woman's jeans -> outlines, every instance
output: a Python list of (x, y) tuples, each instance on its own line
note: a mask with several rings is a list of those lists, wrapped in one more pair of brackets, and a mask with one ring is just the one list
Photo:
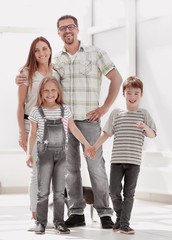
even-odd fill
[[(36, 212), (37, 196), (38, 189), (37, 188), (37, 169), (36, 165), (37, 155), (37, 144), (35, 143), (32, 153), (33, 161), (33, 167), (31, 168), (30, 175), (29, 191), (30, 203), (30, 209), (32, 212)], [(28, 135), (29, 133), (30, 127), (30, 123), (29, 120), (24, 120), (25, 130)]]
[[(82, 183), (81, 174), (80, 142), (75, 138), (71, 132), (69, 132), (68, 144), (67, 159), (67, 172), (66, 179), (67, 189), (69, 200), (69, 206), (71, 214), (75, 214), (82, 215), (85, 207), (85, 202), (83, 199)], [(108, 181), (105, 168), (105, 163), (102, 154), (102, 148), (100, 147), (97, 152), (94, 160), (87, 157), (86, 160), (94, 196), (94, 205), (100, 217), (105, 216), (112, 216), (113, 210), (109, 206), (109, 188)], [(82, 121), (75, 121), (75, 123), (89, 143), (92, 145), (96, 142), (101, 133), (100, 123), (96, 121), (92, 122), (87, 120)]]
[[(122, 225), (129, 225), (129, 222), (133, 205), (134, 199), (135, 190), (139, 173), (140, 171), (140, 167), (139, 165), (131, 164), (127, 164), (113, 163), (111, 164), (110, 183), (110, 194), (115, 212), (116, 212), (117, 220)], [(121, 193), (123, 189), (123, 200)], [(122, 184), (122, 180), (124, 180), (123, 187)]]

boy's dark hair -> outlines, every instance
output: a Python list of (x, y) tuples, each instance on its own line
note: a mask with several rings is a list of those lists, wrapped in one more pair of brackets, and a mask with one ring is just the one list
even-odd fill
[(78, 27), (78, 21), (74, 16), (70, 15), (63, 15), (65, 16), (61, 16), (57, 21), (57, 28), (59, 28), (59, 22), (62, 20), (69, 19), (73, 19), (75, 25)]
[(135, 76), (131, 76), (129, 77), (124, 81), (123, 86), (123, 94), (126, 89), (127, 88), (131, 87), (135, 88), (139, 88), (141, 89), (141, 93), (143, 93), (143, 85), (142, 81), (137, 77)]

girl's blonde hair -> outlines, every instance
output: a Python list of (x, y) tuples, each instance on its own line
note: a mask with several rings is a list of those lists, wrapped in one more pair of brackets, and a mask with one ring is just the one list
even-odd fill
[(32, 41), (29, 52), (27, 60), (24, 66), (22, 67), (20, 72), (24, 71), (22, 70), (27, 70), (28, 72), (28, 81), (31, 86), (32, 89), (33, 76), (37, 70), (38, 68), (38, 63), (35, 56), (35, 50), (36, 44), (40, 41), (45, 42), (50, 50), (51, 52), (51, 54), (49, 60), (48, 65), (51, 66), (52, 50), (51, 46), (48, 40), (45, 38), (41, 36), (39, 37), (38, 37)]
[(58, 90), (58, 95), (56, 100), (54, 101), (58, 104), (64, 104), (64, 100), (63, 99), (61, 87), (57, 79), (53, 76), (47, 76), (43, 78), (41, 82), (39, 87), (37, 100), (36, 105), (37, 106), (41, 106), (43, 104), (44, 100), (42, 96), (42, 93), (44, 89), (45, 84), (50, 81), (54, 83), (56, 86)]

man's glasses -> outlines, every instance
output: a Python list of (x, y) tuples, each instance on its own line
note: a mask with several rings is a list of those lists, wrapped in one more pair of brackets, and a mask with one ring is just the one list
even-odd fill
[(62, 26), (58, 28), (61, 32), (65, 32), (67, 29), (67, 27), (69, 31), (70, 31), (74, 30), (77, 26), (75, 24), (71, 24), (67, 26)]

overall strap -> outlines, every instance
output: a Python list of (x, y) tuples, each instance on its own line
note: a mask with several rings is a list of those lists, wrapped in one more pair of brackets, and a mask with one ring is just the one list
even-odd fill
[(60, 102), (61, 115), (62, 118), (64, 118), (64, 108), (62, 104)]
[(40, 107), (39, 105), (38, 110), (40, 114), (43, 119), (46, 119), (44, 112), (41, 105)]

